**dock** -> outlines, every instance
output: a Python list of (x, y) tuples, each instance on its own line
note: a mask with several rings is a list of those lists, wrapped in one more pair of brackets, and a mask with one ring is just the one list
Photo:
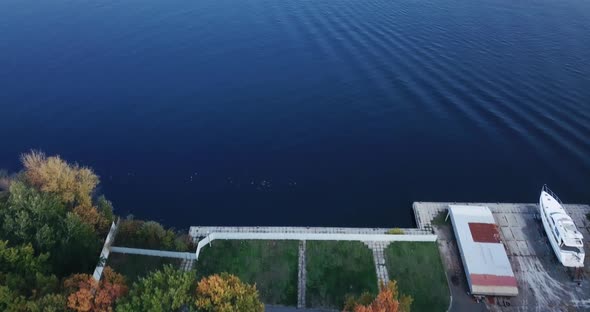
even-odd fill
[[(453, 203), (415, 202), (413, 208), (418, 228), (425, 230), (432, 230), (438, 235), (438, 243), (452, 293), (451, 311), (590, 311), (590, 281), (586, 280), (579, 283), (574, 280), (574, 272), (570, 269), (563, 267), (558, 261), (550, 246), (541, 223), (538, 205), (533, 203)], [(455, 238), (450, 223), (444, 220), (448, 204), (487, 206), (491, 210), (496, 223), (500, 230), (500, 234), (518, 283), (519, 294), (515, 297), (489, 297), (478, 303), (467, 292), (468, 288)], [(586, 216), (590, 211), (590, 205), (564, 204), (565, 208), (574, 221), (579, 231), (584, 235), (586, 255), (590, 253), (590, 223)], [(588, 278), (590, 262), (587, 255), (583, 275)]]

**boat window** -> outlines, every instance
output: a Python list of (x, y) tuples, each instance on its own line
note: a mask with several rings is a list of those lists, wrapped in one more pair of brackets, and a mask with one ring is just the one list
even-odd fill
[(574, 232), (576, 231), (576, 227), (573, 224), (569, 223), (564, 223), (564, 228), (568, 231)]
[(560, 246), (560, 249), (564, 251), (574, 252), (575, 253), (579, 253), (580, 251), (581, 250), (577, 247), (569, 246), (565, 245), (561, 245), (563, 246)]
[(560, 236), (558, 230), (556, 226), (554, 229), (554, 230), (557, 237), (559, 237)]

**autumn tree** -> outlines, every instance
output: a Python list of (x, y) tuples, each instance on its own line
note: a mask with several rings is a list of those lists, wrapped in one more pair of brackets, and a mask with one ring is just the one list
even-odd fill
[(109, 267), (105, 267), (103, 273), (102, 279), (98, 282), (91, 276), (86, 274), (76, 274), (72, 276), (64, 281), (64, 288), (69, 294), (67, 298), (67, 307), (75, 311), (82, 312), (101, 312), (112, 311), (116, 300), (127, 293), (128, 289), (126, 285), (125, 278), (121, 275), (115, 272)]
[(264, 306), (260, 301), (258, 292), (255, 285), (249, 285), (241, 282), (238, 277), (223, 272), (220, 276), (216, 274), (204, 278), (198, 283), (196, 292), (197, 298), (195, 304), (199, 310), (210, 312), (230, 312), (234, 311), (253, 312), (264, 311)]
[(21, 156), (21, 160), (25, 168), (25, 177), (29, 183), (44, 192), (55, 194), (65, 203), (74, 206), (91, 206), (92, 201), (91, 198), (93, 192), (99, 181), (98, 176), (90, 169), (86, 167), (81, 167), (77, 164), (70, 164), (63, 160), (58, 156), (52, 156), (48, 157), (42, 152), (36, 151), (32, 151)]
[(183, 307), (190, 308), (194, 300), (191, 290), (194, 289), (195, 279), (195, 273), (182, 271), (167, 265), (161, 270), (154, 271), (145, 277), (134, 283), (128, 294), (117, 306), (116, 312), (152, 311), (156, 312), (173, 311), (178, 311)]
[(111, 224), (108, 219), (97, 210), (97, 208), (88, 206), (76, 206), (73, 211), (77, 216), (87, 224), (91, 226), (96, 232), (102, 234), (107, 233), (109, 228)]
[[(387, 285), (381, 285), (381, 290), (373, 301), (369, 304), (365, 304), (358, 302), (351, 306), (351, 302), (348, 302), (345, 307), (345, 311), (362, 312), (410, 312), (410, 307), (413, 300), (411, 297), (404, 295), (400, 295), (398, 291), (397, 282), (395, 281), (389, 281)], [(364, 297), (363, 301), (366, 301)]]

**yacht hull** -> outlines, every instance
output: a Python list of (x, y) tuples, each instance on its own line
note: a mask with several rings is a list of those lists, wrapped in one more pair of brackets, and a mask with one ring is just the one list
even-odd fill
[(575, 254), (562, 251), (560, 247), (559, 242), (557, 239), (557, 236), (549, 220), (548, 210), (546, 201), (548, 197), (552, 200), (556, 201), (557, 200), (547, 193), (543, 191), (541, 194), (539, 202), (540, 213), (543, 226), (546, 233), (552, 249), (560, 262), (563, 266), (570, 267), (584, 267), (584, 255)]

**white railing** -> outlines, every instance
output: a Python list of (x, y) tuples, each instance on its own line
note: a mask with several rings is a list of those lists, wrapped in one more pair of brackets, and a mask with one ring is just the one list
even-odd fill
[(201, 249), (215, 240), (308, 240), (331, 241), (358, 241), (362, 242), (377, 241), (393, 242), (398, 241), (429, 242), (436, 242), (437, 235), (413, 235), (373, 234), (356, 234), (334, 233), (246, 233), (224, 232), (212, 233), (208, 235), (198, 243), (195, 253), (196, 259), (198, 259)]
[(117, 219), (117, 223), (113, 222), (104, 243), (99, 259), (99, 261), (95, 269), (93, 274), (93, 278), (98, 282), (101, 278), (105, 263), (109, 256), (110, 252), (110, 247), (114, 240), (119, 222), (119, 219)]
[(559, 197), (552, 191), (549, 188), (545, 183), (542, 188), (542, 190), (550, 195), (562, 205), (564, 205), (563, 204)]
[(136, 248), (124, 247), (117, 247), (113, 246), (109, 249), (112, 253), (133, 254), (138, 255), (153, 256), (162, 257), (183, 259), (194, 260), (195, 254), (191, 252), (181, 252), (161, 250), (147, 249)]

